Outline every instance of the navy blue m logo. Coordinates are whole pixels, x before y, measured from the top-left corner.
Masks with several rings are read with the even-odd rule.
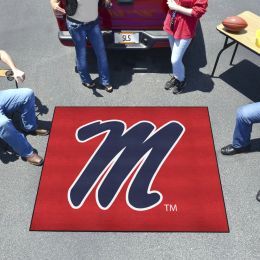
[[[162,194],[158,191],[152,190],[152,184],[163,163],[174,148],[184,133],[185,129],[183,125],[176,121],[171,121],[158,128],[151,122],[147,121],[141,121],[127,129],[125,122],[117,120],[99,121],[101,120],[85,124],[76,130],[76,137],[78,141],[83,143],[88,141],[93,138],[105,133],[104,139],[88,161],[68,191],[68,200],[72,208],[77,209],[81,207],[98,182],[101,181],[96,189],[96,201],[99,208],[106,210],[111,206],[125,183],[130,176],[132,178],[127,189],[126,200],[129,207],[135,210],[140,211],[151,209],[160,204],[162,200]]]

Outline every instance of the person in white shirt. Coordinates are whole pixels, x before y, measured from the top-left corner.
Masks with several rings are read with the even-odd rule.
[[[67,15],[66,20],[68,29],[74,43],[76,52],[76,67],[81,79],[83,86],[90,88],[95,88],[95,82],[91,78],[88,68],[87,53],[86,43],[88,39],[91,44],[97,58],[97,63],[98,67],[100,84],[104,87],[107,92],[112,92],[113,88],[110,83],[110,79],[108,62],[102,34],[100,29],[98,17],[98,6],[99,0],[67,0],[68,5],[77,6],[71,15],[67,8],[67,14],[66,13],[65,9],[61,8],[59,0],[50,0],[50,2],[55,14],[65,14]],[[110,2],[110,0],[103,0],[107,6]]]

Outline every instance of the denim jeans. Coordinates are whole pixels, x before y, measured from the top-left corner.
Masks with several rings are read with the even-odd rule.
[[[33,153],[33,149],[25,137],[24,134],[17,130],[14,125],[11,118],[15,115],[19,115],[20,123],[19,121],[19,126],[26,132],[34,131],[37,127],[36,123],[35,110],[35,97],[33,91],[30,89],[24,88],[19,89],[12,89],[0,91],[0,138],[6,142],[16,153],[23,157],[27,157]]]
[[[185,79],[185,68],[182,61],[184,55],[192,39],[191,38],[187,39],[175,39],[172,35],[168,35],[170,46],[172,51],[171,58],[172,68],[173,72],[173,76],[179,80],[180,81],[186,80]]]
[[[87,58],[87,51],[86,44],[88,39],[91,44],[97,58],[97,62],[99,75],[100,79],[100,83],[105,86],[110,84],[110,80],[108,62],[102,34],[99,25],[98,19],[92,22],[88,23],[80,23],[72,22],[67,19],[67,26],[70,34],[74,43],[76,52],[76,63],[77,69],[81,78],[82,83],[91,83],[92,81],[89,72]]]
[[[252,130],[252,125],[255,123],[260,123],[260,102],[259,102],[243,106],[238,108],[236,118],[236,124],[233,136],[233,144],[232,142],[233,147],[238,148],[244,147],[250,144],[250,138]]]

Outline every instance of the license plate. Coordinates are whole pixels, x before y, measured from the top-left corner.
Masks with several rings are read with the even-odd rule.
[[[125,32],[122,32],[118,33],[114,33],[114,42],[117,44],[134,44],[139,43],[139,33]]]

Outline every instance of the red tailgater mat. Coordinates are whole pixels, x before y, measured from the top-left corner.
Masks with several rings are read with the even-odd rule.
[[[57,107],[55,111],[45,159],[45,163],[43,168],[30,229],[36,231],[161,231],[172,232],[229,232],[219,173],[217,163],[208,111],[207,107]]]

